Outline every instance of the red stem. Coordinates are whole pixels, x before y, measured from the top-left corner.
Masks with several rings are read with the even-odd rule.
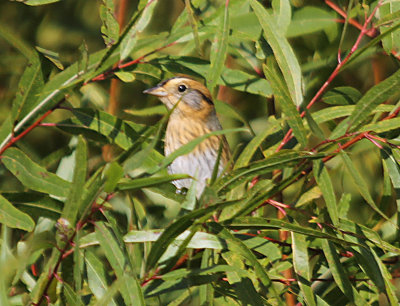
[[[363,37],[367,34],[367,27],[370,22],[375,14],[377,9],[379,8],[383,1],[380,1],[375,8],[369,17],[365,21],[361,29],[361,31],[356,41],[347,56],[338,64],[325,83],[321,87],[306,107],[306,109],[310,109],[313,105],[322,95],[328,86],[332,81],[338,74],[340,70],[347,62],[355,51],[357,50]],[[293,136],[292,134],[293,130],[289,129],[282,141],[276,150],[276,152],[280,151],[283,147]],[[306,112],[304,111],[299,115],[303,118]],[[329,2],[331,1],[325,0]]]
[[[50,110],[49,110],[38,119],[30,126],[25,130],[15,137],[12,137],[10,141],[0,150],[0,156],[10,147],[26,135],[37,126],[41,123],[41,121],[45,119],[47,117],[53,112],[55,108],[54,108]]]

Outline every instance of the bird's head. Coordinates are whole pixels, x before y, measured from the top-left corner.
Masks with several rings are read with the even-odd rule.
[[[176,105],[177,112],[187,116],[206,115],[214,109],[214,108],[210,92],[204,85],[197,81],[186,77],[175,77],[164,81],[152,88],[145,90],[144,93],[153,95],[157,97],[166,105],[168,109],[172,109]]]

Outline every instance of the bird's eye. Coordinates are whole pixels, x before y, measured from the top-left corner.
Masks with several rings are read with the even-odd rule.
[[[180,85],[179,84],[178,89],[179,92],[183,92],[188,88],[184,85]]]

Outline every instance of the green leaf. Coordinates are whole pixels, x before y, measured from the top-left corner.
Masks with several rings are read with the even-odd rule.
[[[222,222],[224,226],[234,229],[279,229],[284,230],[291,231],[311,237],[327,239],[331,241],[336,242],[340,244],[351,245],[359,245],[353,242],[338,238],[337,237],[308,227],[302,226],[292,223],[277,219],[268,218],[252,217],[238,217],[233,219]]]
[[[64,292],[67,302],[70,305],[83,306],[84,304],[81,299],[80,297],[68,283],[64,282],[63,284]]]
[[[336,18],[335,14],[331,11],[327,11],[318,7],[306,6],[294,12],[292,20],[286,33],[286,37],[290,38],[295,37],[301,36],[309,34],[328,29],[333,26],[336,26]]]
[[[32,161],[31,159],[20,150],[16,148],[9,148],[2,157],[2,162],[16,177],[23,185],[30,189],[37,191],[42,192],[61,197],[66,197],[69,193],[70,183],[64,180],[58,176],[48,171]]]
[[[131,53],[134,49],[136,45],[138,37],[148,25],[152,17],[153,13],[158,1],[149,0],[146,5],[143,9],[142,13],[139,19],[131,25],[131,27],[124,31],[127,31],[126,35],[122,36],[121,45],[120,57],[120,61],[125,60]]]
[[[379,208],[375,203],[371,196],[366,183],[365,181],[359,172],[354,165],[352,161],[348,155],[343,151],[341,151],[340,155],[349,174],[361,195],[373,210],[383,217],[384,219],[389,220],[389,219]]]
[[[357,305],[365,304],[367,303],[350,282],[349,277],[346,273],[344,268],[341,262],[333,243],[327,240],[322,240],[322,248],[325,256],[328,263],[329,268],[332,273],[335,282],[340,289],[346,296],[349,300]]]
[[[273,0],[272,3],[273,10],[277,20],[278,26],[282,34],[285,35],[291,22],[292,17],[291,6],[289,0]]]
[[[281,120],[273,120],[275,119],[269,116],[267,124],[268,128],[264,128],[263,130],[254,137],[250,141],[243,150],[236,161],[234,168],[239,168],[247,165],[257,150],[257,149],[261,149],[261,145],[264,141],[267,148],[281,141],[284,136],[283,132],[280,125]]]
[[[300,106],[303,102],[302,85],[302,78],[300,66],[292,49],[286,38],[284,36],[279,29],[274,17],[270,15],[264,7],[260,3],[255,0],[250,0],[250,3],[264,31],[264,36],[274,53],[277,62],[282,72],[288,88],[292,100],[296,106]]]
[[[384,102],[388,99],[393,95],[397,93],[400,86],[400,68],[399,70],[383,81],[373,87],[360,99],[355,108],[353,112],[350,116],[348,120],[348,129],[354,130],[358,128],[365,120],[370,114],[379,104]]]
[[[115,12],[114,3],[112,0],[103,0],[104,4],[100,5],[100,17],[102,21],[101,31],[104,41],[107,46],[114,44],[118,40],[119,34],[119,26],[118,22],[114,16]]]
[[[11,118],[11,122],[19,121],[20,118],[26,116],[34,107],[38,96],[44,85],[44,76],[42,70],[41,62],[36,52],[32,52],[32,56],[29,60],[30,62],[21,77],[18,88],[15,98],[12,103]]]
[[[313,166],[313,171],[315,179],[321,191],[325,201],[327,209],[333,224],[337,226],[339,220],[338,215],[336,197],[334,191],[331,179],[327,170],[325,166],[322,161],[314,161]]]
[[[75,163],[73,179],[71,185],[68,196],[65,203],[62,215],[62,217],[69,221],[72,226],[75,226],[76,221],[78,213],[81,209],[82,197],[86,180],[87,170],[87,145],[83,137],[79,136],[77,145],[75,153]]]
[[[28,215],[35,220],[39,219],[39,217],[45,217],[51,219],[55,221],[60,218],[62,211],[63,203],[50,197],[47,195],[40,193],[23,192],[25,193],[3,193],[4,197],[20,210]]]
[[[227,188],[230,189],[252,178],[257,175],[260,175],[272,172],[273,170],[280,169],[284,166],[287,167],[295,165],[302,160],[307,159],[317,159],[322,157],[322,155],[309,153],[310,152],[303,152],[288,150],[284,150],[269,156],[263,160],[251,163],[244,167],[238,168],[229,173],[222,177],[216,182],[214,186],[217,191],[220,191]]]
[[[34,221],[32,220],[30,216],[22,212],[14,207],[7,199],[0,195],[0,223],[6,226],[13,228],[18,228],[29,232],[32,231],[35,225]]]
[[[105,184],[104,189],[105,192],[110,193],[114,191],[117,185],[119,180],[123,177],[124,173],[124,172],[123,168],[115,161],[107,165],[108,166],[105,171],[105,176],[106,180]]]
[[[308,109],[306,109],[305,112],[305,117],[309,127],[312,132],[314,136],[318,137],[320,140],[324,140],[325,138],[324,134],[322,130],[316,122],[310,113]]]
[[[394,1],[389,1],[383,4],[379,9],[379,15],[384,17],[377,21],[383,24],[379,28],[381,33],[384,33],[389,30],[400,24],[399,15],[400,17],[400,5]],[[382,39],[382,44],[384,49],[386,53],[390,54],[391,52],[398,53],[400,50],[400,42],[399,44],[400,36],[400,29],[398,29]]]
[[[229,32],[229,11],[228,9],[229,1],[226,1],[225,6],[224,14],[221,18],[220,23],[218,28],[219,30],[217,34],[211,47],[211,55],[209,71],[207,75],[207,85],[211,93],[213,93],[218,80],[223,70],[224,65],[227,53],[228,38]]]
[[[123,180],[118,183],[117,188],[120,190],[130,190],[156,186],[163,183],[170,182],[175,180],[184,179],[190,178],[190,176],[186,174],[172,174],[174,175],[157,176],[141,178],[131,179],[130,180],[126,179]]]
[[[400,118],[392,118],[392,119],[380,121],[375,123],[368,124],[364,126],[359,130],[360,132],[371,131],[378,133],[386,132],[389,131],[394,130],[398,130],[400,127]]]
[[[117,72],[114,74],[122,81],[126,83],[135,81],[135,74],[131,72],[121,71]]]
[[[356,104],[358,100],[362,97],[361,93],[356,89],[352,87],[348,87],[344,86],[342,87],[337,87],[327,92],[323,95],[323,102],[324,102],[331,105],[351,105]]]
[[[36,6],[49,4],[61,1],[59,0],[23,0],[22,2],[27,5],[32,6]]]
[[[75,117],[62,121],[57,123],[57,127],[68,132],[75,133],[82,133],[90,135],[94,133],[99,134],[107,139],[110,143],[114,143],[125,150],[129,149],[138,138],[138,134],[130,125],[118,118],[107,113],[96,110],[76,108],[71,110]]]
[[[109,261],[114,271],[117,278],[123,278],[126,273],[131,274],[131,278],[125,280],[121,285],[120,290],[126,304],[137,305],[145,305],[143,295],[137,280],[132,271],[128,268],[129,260],[126,255],[121,248],[117,240],[109,226],[102,222],[98,222],[96,225],[96,236],[99,241],[101,246],[104,251],[108,261]]]
[[[210,215],[216,211],[216,209],[221,209],[228,206],[234,204],[230,202],[224,202],[216,205],[212,205],[206,208],[198,209],[183,216],[177,220],[166,229],[153,245],[147,258],[146,266],[147,270],[154,268],[158,261],[164,253],[166,251],[166,247],[170,245],[173,240],[179,235],[194,224],[201,223],[209,218]]]
[[[292,239],[293,259],[293,265],[298,281],[300,289],[304,296],[307,305],[316,305],[315,297],[313,291],[311,287],[311,273],[309,264],[308,251],[307,249],[308,245],[305,236],[292,232],[291,235]]]
[[[125,110],[126,113],[136,116],[144,116],[142,117],[157,115],[165,115],[167,112],[167,110],[165,106],[163,105],[155,105],[157,106],[153,106],[141,109],[133,109]]]
[[[392,279],[392,276],[385,264],[381,260],[373,249],[371,249],[371,251],[382,275],[385,283],[385,292],[390,304],[395,305],[399,304],[399,301],[396,295],[396,290],[395,286],[391,283]]]
[[[390,177],[394,190],[394,192],[397,206],[398,224],[400,221],[399,215],[400,213],[400,168],[398,163],[392,154],[387,153],[385,150],[381,150],[382,155],[385,163],[387,167],[388,173]]]
[[[303,193],[297,201],[295,206],[298,207],[300,207],[309,203],[312,201],[321,197],[322,193],[319,187],[318,186],[314,186],[314,187],[307,191]]]
[[[271,292],[272,291],[275,291],[271,284],[271,280],[264,268],[258,261],[256,257],[240,240],[236,238],[225,228],[219,224],[214,222],[207,223],[207,225],[215,234],[222,238],[226,240],[228,245],[228,249],[232,251],[241,255],[247,259],[254,269],[256,274],[260,279],[262,284],[267,288],[271,287]]]
[[[307,138],[304,126],[298,110],[294,104],[288,92],[286,85],[281,78],[278,69],[276,69],[275,65],[272,59],[267,59],[267,65],[263,65],[263,69],[266,76],[269,80],[274,93],[274,97],[282,108],[285,118],[284,118],[293,131],[293,133],[300,144],[305,147],[307,143]]]
[[[107,280],[108,277],[106,267],[104,266],[104,262],[99,259],[94,253],[90,251],[85,251],[85,257],[87,276],[88,285],[91,291],[98,300],[99,300],[104,296],[107,291],[109,282]],[[117,305],[113,300],[109,303],[112,305]]]

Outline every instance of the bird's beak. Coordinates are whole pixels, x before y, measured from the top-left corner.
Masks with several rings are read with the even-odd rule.
[[[154,86],[156,87],[150,88],[148,89],[143,91],[143,93],[153,95],[159,97],[164,97],[168,95],[168,93],[163,87],[159,86]]]

